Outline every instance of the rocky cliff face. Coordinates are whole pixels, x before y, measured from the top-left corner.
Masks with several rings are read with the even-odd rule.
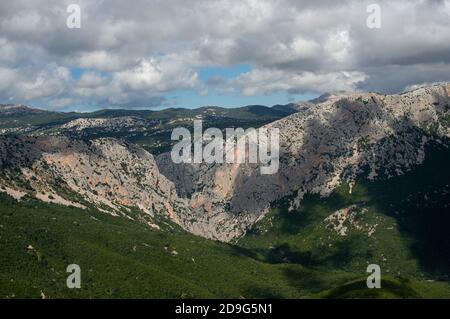
[[[369,179],[390,177],[402,174],[422,163],[425,157],[424,146],[432,139],[436,139],[442,143],[449,137],[449,103],[450,85],[440,85],[420,89],[400,95],[388,96],[370,93],[328,96],[318,103],[310,105],[308,110],[290,116],[268,125],[280,129],[280,169],[276,175],[260,175],[258,166],[245,164],[237,165],[195,165],[184,164],[176,165],[171,162],[167,154],[160,155],[157,160],[162,172],[177,185],[179,195],[188,197],[199,206],[203,206],[210,219],[214,219],[215,214],[222,215],[225,209],[228,217],[234,219],[240,230],[244,229],[259,219],[267,212],[271,202],[289,195],[297,195],[291,205],[300,206],[303,195],[307,193],[318,193],[326,197],[337,186],[343,182],[353,183],[357,176],[364,175]],[[223,238],[221,232],[216,237]],[[219,230],[226,233],[227,229]]]
[[[112,139],[98,139],[87,142],[74,140],[63,137],[0,137],[0,165],[2,169],[2,175],[0,185],[5,189],[20,189],[22,196],[26,194],[45,201],[74,206],[82,206],[88,204],[94,204],[101,210],[114,215],[124,213],[132,206],[137,207],[149,215],[162,214],[174,219],[169,210],[176,209],[182,216],[183,202],[179,202],[175,190],[174,184],[160,174],[154,160],[153,156],[144,150],[131,144]]]
[[[404,173],[422,162],[426,156],[424,148],[432,138],[446,145],[450,136],[450,85],[439,85],[420,89],[400,95],[388,96],[369,93],[344,94],[324,96],[300,112],[267,125],[280,129],[280,169],[275,175],[261,175],[258,165],[240,164],[203,164],[199,165],[173,164],[169,154],[162,154],[155,159],[150,153],[130,143],[107,138],[85,142],[60,136],[24,137],[0,137],[0,189],[19,199],[26,194],[42,200],[77,206],[95,205],[100,209],[113,214],[125,214],[129,207],[137,207],[150,216],[166,216],[188,231],[208,238],[229,241],[240,236],[267,212],[272,202],[281,198],[294,195],[293,206],[300,205],[304,193],[316,193],[326,196],[341,182],[351,183],[360,175],[370,178],[387,178]]]

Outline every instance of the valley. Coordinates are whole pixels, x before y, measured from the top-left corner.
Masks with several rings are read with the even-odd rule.
[[[0,123],[3,134],[0,138],[0,254],[4,257],[0,265],[0,295],[4,298],[225,298],[450,298],[450,237],[447,230],[450,219],[450,171],[447,167],[450,161],[449,84],[441,84],[391,96],[372,93],[354,93],[347,95],[328,95],[314,101],[272,108],[251,106],[231,111],[214,107],[195,110],[138,111],[110,110],[86,114],[45,112],[21,106],[1,106]],[[280,129],[280,169],[274,175],[261,175],[259,164],[187,163],[174,164],[170,159],[170,134],[173,128],[184,124],[192,130],[193,120],[203,119],[204,127],[275,127]],[[72,290],[65,287],[65,267],[73,262],[82,268],[83,288]],[[366,289],[366,269],[369,264],[379,264],[382,270],[382,289]]]

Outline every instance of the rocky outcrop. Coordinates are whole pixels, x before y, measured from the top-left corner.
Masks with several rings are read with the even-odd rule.
[[[99,139],[87,142],[74,140],[64,137],[0,137],[0,165],[3,171],[1,184],[10,187],[27,186],[21,191],[27,191],[29,195],[39,199],[78,207],[84,203],[91,203],[112,214],[119,214],[131,206],[138,207],[149,215],[161,214],[169,216],[166,206],[169,202],[172,207],[178,208],[183,206],[183,199],[179,203],[173,183],[160,174],[151,154],[135,145],[113,139]]]

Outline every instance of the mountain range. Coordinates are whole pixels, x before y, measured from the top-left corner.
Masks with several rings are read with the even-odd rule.
[[[43,111],[20,105],[0,105],[0,185],[2,213],[0,236],[2,254],[18,261],[16,265],[2,265],[0,294],[10,297],[27,295],[29,290],[56,297],[74,293],[80,296],[141,296],[198,297],[202,296],[249,297],[361,297],[374,295],[380,297],[449,297],[450,237],[445,229],[449,220],[450,191],[448,166],[450,139],[450,84],[438,84],[395,95],[360,92],[329,94],[308,102],[270,107],[250,106],[234,109],[207,107],[195,110],[171,109],[160,111],[132,110],[105,110],[92,113],[67,113]],[[261,175],[258,164],[174,164],[170,157],[172,129],[179,126],[192,127],[193,121],[202,119],[204,128],[251,127],[279,128],[280,134],[280,168],[275,175]],[[45,273],[56,281],[61,275],[63,262],[75,259],[88,264],[83,248],[98,256],[100,266],[89,265],[89,269],[113,280],[112,285],[102,284],[93,276],[81,292],[66,292],[44,280],[32,279],[32,290],[25,281],[13,285],[18,273],[28,279],[33,272]],[[380,292],[363,291],[365,269],[369,263],[380,264],[387,273],[385,289]],[[151,273],[157,287],[147,288],[143,285],[114,290],[114,284],[124,284],[119,269],[124,269],[135,284],[142,273]],[[246,286],[226,287],[226,281],[234,272]],[[117,238],[131,236],[120,243],[109,232],[117,232]],[[222,260],[224,274],[219,275],[218,260]],[[176,282],[176,289],[166,288],[171,279]],[[98,269],[102,265],[111,272],[106,274]],[[67,238],[75,241],[73,248]]]

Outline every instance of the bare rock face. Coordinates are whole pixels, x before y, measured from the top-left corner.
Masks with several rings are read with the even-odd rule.
[[[177,196],[175,184],[160,173],[152,155],[138,146],[111,138],[96,139],[87,142],[59,136],[23,137],[0,136],[0,165],[2,172],[0,176],[0,190],[9,194],[19,200],[27,195],[43,201],[69,206],[84,208],[88,205],[93,205],[103,212],[115,215],[126,215],[132,206],[151,216],[164,216],[192,233],[214,239],[227,241],[241,234],[244,229],[237,228],[233,230],[234,226],[239,224],[239,220],[231,219],[224,209],[220,214],[213,214],[213,209],[206,197],[197,196],[191,200]],[[222,234],[221,230],[226,228],[227,232]]]
[[[179,195],[190,199],[191,207],[195,208],[198,216],[205,215],[216,224],[221,225],[221,229],[216,229],[215,237],[223,240],[230,231],[238,236],[267,212],[272,202],[290,195],[296,195],[292,206],[300,205],[303,195],[307,193],[315,193],[326,197],[342,182],[353,183],[357,176],[365,175],[369,179],[390,177],[400,175],[422,163],[425,157],[424,147],[432,137],[450,137],[448,120],[450,112],[449,102],[450,85],[439,85],[420,89],[400,95],[388,96],[370,93],[328,96],[307,110],[290,116],[268,125],[280,129],[280,169],[275,175],[261,175],[258,166],[246,164],[222,165],[209,165],[172,164],[168,154],[159,155],[157,161],[162,173],[176,183]]]
[[[294,194],[293,207],[300,205],[304,194],[312,192],[326,197],[342,182],[353,183],[358,176],[365,176],[370,179],[393,177],[412,169],[425,160],[425,147],[431,138],[446,145],[450,136],[450,85],[436,85],[398,95],[388,96],[371,93],[363,93],[328,95],[308,104],[299,112],[268,125],[280,129],[280,169],[274,175],[261,175],[257,164],[173,164],[169,154],[161,154],[156,159],[148,152],[133,144],[109,138],[82,141],[60,136],[23,137],[0,136],[0,191],[9,193],[19,200],[27,195],[49,202],[80,207],[95,205],[98,209],[115,215],[125,214],[132,206],[151,216],[165,216],[188,231],[204,237],[222,241],[231,241],[243,235],[247,229],[266,214],[274,201]],[[110,124],[106,118],[98,121],[72,121],[67,129],[105,128]],[[133,129],[135,119],[131,118],[123,123]]]
[[[301,194],[308,193],[318,193],[324,196],[330,194],[342,181],[351,182],[365,170],[369,171],[369,179],[378,176],[389,177],[400,174],[404,171],[409,170],[424,160],[424,147],[429,138],[424,133],[430,126],[437,125],[437,134],[441,136],[449,136],[448,126],[440,125],[440,119],[448,112],[449,92],[444,86],[412,92],[401,96],[385,96],[374,94],[354,94],[343,98],[331,99],[310,109],[306,114],[295,114],[272,124],[280,129],[281,164],[278,173],[274,175],[261,176],[253,169],[244,166],[234,180],[234,189],[231,202],[233,209],[255,213],[261,210],[267,203],[295,192]],[[257,188],[257,194],[252,192]]]
[[[85,202],[93,204],[103,211],[116,215],[134,206],[151,215],[158,214],[170,216],[166,206],[174,207],[183,206],[183,201],[178,201],[173,183],[160,174],[151,154],[134,145],[112,139],[99,139],[88,142],[74,140],[63,137],[0,137],[0,164],[4,173],[1,179],[2,184],[17,188],[17,179],[27,186],[25,190],[31,195],[39,199],[57,203],[81,207]],[[66,198],[72,194],[80,195],[72,198]],[[66,193],[65,199],[61,194]]]

